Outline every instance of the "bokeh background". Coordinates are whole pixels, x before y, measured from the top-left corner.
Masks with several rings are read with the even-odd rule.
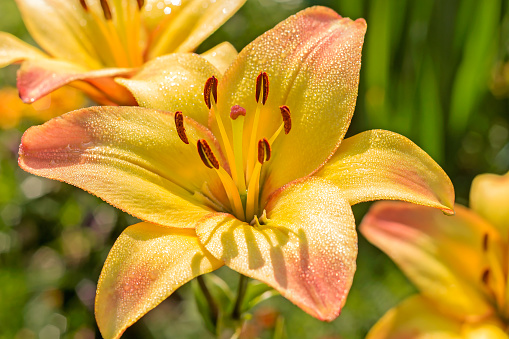
[[[425,0],[248,0],[243,8],[201,46],[198,53],[226,40],[240,49],[259,35],[290,15],[308,6],[325,5],[350,18],[364,17],[369,24],[364,47],[359,95],[355,114],[348,135],[375,128],[389,129],[407,136],[430,154],[448,173],[455,185],[457,202],[467,204],[471,180],[475,175],[486,172],[502,174],[509,171],[509,3],[503,0]],[[14,89],[17,66],[9,66],[0,72],[0,339],[100,338],[93,315],[93,306],[96,284],[102,265],[113,242],[126,226],[135,223],[135,219],[82,191],[64,184],[29,175],[17,167],[17,150],[23,131],[30,126],[67,111],[78,104],[84,106],[93,104],[71,89],[64,89],[32,106],[21,104]],[[271,338],[283,328],[287,338],[363,338],[374,322],[390,308],[416,290],[389,259],[360,236],[357,273],[346,305],[340,317],[331,323],[323,323],[310,317],[282,297],[275,297],[258,305],[246,327],[244,338]],[[126,331],[124,338],[210,338],[197,312],[189,283]],[[14,0],[0,0],[0,29],[33,43],[20,18]],[[227,268],[217,273],[235,288],[237,279]],[[369,207],[369,203],[353,206],[358,224]]]

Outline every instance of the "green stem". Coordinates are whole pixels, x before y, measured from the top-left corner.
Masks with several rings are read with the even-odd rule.
[[[201,275],[197,277],[197,279],[198,283],[206,299],[212,313],[211,316],[212,316],[213,324],[216,325],[217,323],[219,311],[218,307],[208,288],[202,275]]]
[[[242,312],[242,310],[241,310],[244,297],[247,290],[248,283],[249,279],[248,277],[241,274],[240,277],[239,281],[237,297],[235,305],[232,314],[232,319],[236,320],[240,320]]]

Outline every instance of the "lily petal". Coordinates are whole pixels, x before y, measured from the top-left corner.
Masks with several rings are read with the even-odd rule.
[[[99,70],[91,71],[78,65],[64,61],[50,59],[42,60],[25,61],[18,72],[17,81],[17,86],[22,100],[26,103],[31,103],[59,88],[74,81],[81,80],[85,81],[92,85],[92,89],[101,89],[105,95],[110,95],[104,98],[114,102],[128,104],[132,104],[133,98],[129,91],[113,82],[112,78],[116,76],[126,76],[133,73],[134,69],[116,68],[107,68]],[[94,99],[101,100],[102,97],[94,97],[94,92],[89,92]]]
[[[175,53],[158,58],[147,63],[136,75],[129,79],[117,79],[116,82],[126,87],[134,96],[140,106],[171,111],[182,111],[184,115],[207,127],[209,111],[203,99],[203,88],[208,78],[214,75],[220,78],[220,72],[210,62],[196,54]]]
[[[186,133],[192,144],[186,145],[181,141],[175,129],[174,114],[137,107],[93,107],[72,112],[26,131],[20,147],[19,164],[26,171],[41,176],[66,182],[79,187],[96,195],[113,205],[143,220],[163,225],[172,226],[175,220],[188,220],[179,224],[183,227],[193,228],[196,217],[209,214],[211,210],[193,196],[196,191],[201,192],[203,183],[207,183],[212,192],[222,192],[222,187],[216,174],[203,164],[192,140],[206,138],[213,149],[215,140],[205,128],[188,119],[185,120]]]
[[[54,57],[66,60],[90,68],[99,68],[100,64],[96,61],[98,57],[95,51],[93,43],[87,35],[81,23],[86,22],[85,13],[81,8],[76,1],[60,0],[16,0],[26,26],[31,35],[42,48]]]
[[[485,271],[493,259],[489,257],[489,251],[501,252],[501,241],[496,230],[475,214],[466,208],[456,205],[456,215],[451,217],[445,215],[438,210],[401,202],[379,202],[374,204],[362,221],[360,230],[365,237],[394,260],[411,281],[415,284],[424,296],[434,301],[441,311],[457,318],[474,320],[487,316],[493,312],[484,279]],[[492,271],[490,279],[497,279],[496,271]],[[498,283],[504,289],[503,280]]]
[[[223,80],[219,82],[218,95],[218,108],[223,117],[223,121],[228,121],[231,106],[238,105],[244,107],[248,113],[245,120],[245,130],[249,131],[252,125],[256,108],[255,93],[255,79],[261,71],[267,72],[270,82],[268,99],[261,112],[260,123],[256,140],[263,137],[270,138],[282,122],[279,106],[288,104],[292,117],[292,129],[289,134],[278,137],[273,146],[273,156],[266,169],[268,176],[264,189],[266,196],[286,183],[310,174],[323,164],[334,152],[347,130],[354,110],[357,94],[361,57],[361,50],[367,25],[362,18],[355,21],[340,16],[332,10],[324,7],[312,7],[290,17],[252,42],[239,53],[239,57],[226,72]],[[210,126],[214,133],[216,127]],[[248,144],[246,135],[244,145]]]
[[[435,308],[433,303],[418,294],[417,296],[410,297],[394,308],[388,311],[372,328],[365,339],[424,339],[428,338],[441,339],[463,339],[461,332],[462,323],[458,320],[451,318],[446,315],[442,314]]]
[[[505,331],[504,329],[506,326],[498,321],[494,320],[490,323],[489,321],[484,321],[480,324],[472,325],[465,324],[463,331],[465,339],[509,339],[509,335]]]
[[[18,62],[29,59],[45,59],[49,57],[43,53],[43,52],[12,35],[4,32],[0,32],[0,68],[9,65],[13,63]]]
[[[344,304],[353,279],[357,249],[357,238],[354,219],[350,206],[341,196],[340,189],[322,179],[312,178],[307,180],[289,185],[274,194],[267,205],[266,212],[268,220],[264,225],[253,226],[235,219],[232,215],[219,213],[211,214],[197,223],[196,231],[201,242],[210,253],[234,270],[264,282],[276,289],[285,297],[317,319],[330,321],[336,318]]]
[[[163,227],[148,223],[140,223],[127,228],[116,241],[109,254],[101,273],[98,285],[95,306],[96,319],[102,335],[105,339],[119,338],[127,328],[169,296],[178,288],[195,277],[215,270],[224,265],[207,252],[199,242],[194,230]]]
[[[473,210],[497,227],[503,239],[508,240],[509,234],[509,173],[502,176],[491,174],[482,174],[474,178],[470,193],[470,205]]]
[[[389,200],[402,200],[422,205],[438,208],[449,214],[453,214],[454,196],[454,189],[449,178],[434,160],[410,140],[396,133],[380,130],[370,130],[345,139],[334,155],[323,168],[316,173],[317,176],[325,178],[337,184],[342,190],[344,195],[352,205],[361,202],[380,199]]]
[[[228,42],[224,42],[219,44],[207,51],[200,55],[211,63],[219,70],[222,75],[235,59],[238,55],[237,51],[233,45]]]
[[[184,0],[176,6],[167,5],[163,7],[158,7],[154,2],[144,5],[146,10],[145,14],[153,19],[157,19],[160,23],[154,30],[151,44],[148,50],[148,58],[150,59],[170,53],[175,52],[192,52],[209,36],[221,26],[225,22],[244,4],[245,0]],[[167,8],[172,9],[167,13]]]

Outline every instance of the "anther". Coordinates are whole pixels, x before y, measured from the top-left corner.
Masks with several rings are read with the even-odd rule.
[[[482,274],[482,282],[486,285],[488,284],[489,280],[490,273],[490,269],[488,268],[484,270]]]
[[[489,237],[488,233],[485,233],[483,239],[482,248],[484,252],[486,252],[488,248],[488,245]]]
[[[261,98],[261,101],[264,106],[266,102],[268,97],[269,89],[269,81],[268,76],[266,72],[262,72],[257,76],[256,83],[256,101],[259,102]]]
[[[216,76],[213,76],[208,79],[207,79],[204,90],[204,99],[206,104],[209,109],[211,109],[212,105],[211,100],[211,93],[213,97],[215,102],[217,103],[217,92],[218,80],[214,77]]]
[[[259,163],[263,164],[265,162],[270,160],[271,154],[271,148],[269,143],[267,139],[265,138],[264,138],[259,140],[258,145],[258,159]]]
[[[284,105],[279,107],[281,112],[284,125],[284,130],[285,134],[288,134],[290,132],[292,125],[291,120],[291,116],[290,111],[288,106]]]
[[[177,111],[174,116],[177,133],[180,138],[185,144],[189,144],[189,142],[186,133],[184,123],[184,118],[182,112],[178,111]]]
[[[201,159],[208,168],[210,168],[214,167],[215,169],[219,169],[219,163],[212,151],[206,140],[202,139],[200,139],[197,143],[198,152],[200,156]]]
[[[106,20],[110,20],[112,19],[112,15],[111,10],[108,4],[107,0],[100,0],[100,2],[104,15],[104,16]]]
[[[80,3],[82,7],[85,11],[88,11],[88,7],[86,3],[86,0],[80,0]]]
[[[235,105],[231,107],[230,117],[232,120],[236,120],[239,116],[245,116],[246,114],[246,109],[238,105]]]
[[[143,8],[145,1],[143,0],[137,0],[137,2],[139,10],[141,10]]]

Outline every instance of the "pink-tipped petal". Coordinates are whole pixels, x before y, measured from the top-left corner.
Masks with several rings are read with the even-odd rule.
[[[325,178],[337,184],[342,190],[344,195],[352,205],[360,202],[376,200],[402,200],[422,205],[438,208],[449,214],[453,214],[454,198],[454,189],[450,180],[446,174],[434,160],[410,140],[396,133],[382,130],[370,130],[345,139],[334,155],[322,169],[316,173],[317,176]]]
[[[19,164],[24,170],[37,175],[66,182],[84,189],[117,207],[143,220],[163,225],[171,226],[174,219],[189,221],[181,223],[183,227],[194,228],[193,218],[210,213],[210,209],[203,205],[204,201],[195,199],[195,192],[201,192],[204,182],[220,199],[222,190],[219,179],[214,171],[209,170],[202,162],[194,144],[185,144],[180,138],[175,128],[174,114],[137,107],[93,107],[72,112],[49,121],[43,125],[29,128],[23,136],[19,154]],[[205,128],[186,118],[184,122],[188,139],[195,143],[199,139],[206,138],[213,149],[215,140]]]
[[[119,338],[127,328],[169,296],[182,285],[199,275],[210,272],[222,266],[222,262],[216,259],[207,252],[199,242],[193,230],[163,227],[148,223],[140,223],[129,227],[122,233],[113,246],[104,265],[98,284],[95,308],[96,319],[102,335],[106,339]],[[175,218],[174,223],[178,224],[179,220]]]
[[[414,205],[402,202],[379,202],[374,204],[362,221],[360,230],[365,237],[389,256],[418,288],[424,296],[430,299],[445,313],[462,320],[477,320],[491,314],[494,310],[491,304],[492,292],[505,288],[501,274],[502,266],[493,264],[501,259],[502,251],[501,239],[495,229],[465,207],[456,204],[456,216],[446,216],[441,211],[427,207]],[[487,267],[491,270],[489,277],[485,277]]]
[[[198,222],[196,230],[201,243],[217,258],[223,260],[227,266],[245,275],[264,282],[276,289],[285,297],[313,316],[321,320],[331,321],[338,316],[345,301],[352,282],[356,266],[357,240],[353,215],[349,204],[342,198],[340,190],[333,185],[321,179],[311,179],[290,185],[273,194],[266,208],[267,223],[263,225],[253,226],[238,220],[229,214],[215,213]]]

